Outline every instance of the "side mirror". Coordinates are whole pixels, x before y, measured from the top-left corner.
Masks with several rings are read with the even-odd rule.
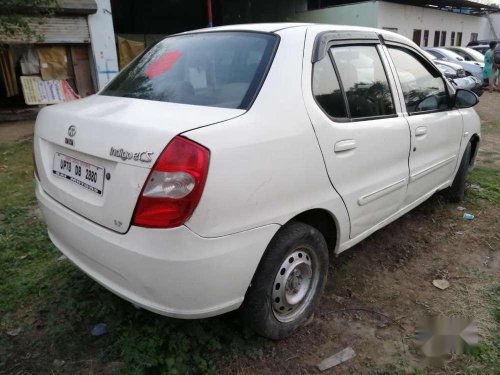
[[[474,92],[464,89],[457,89],[455,94],[454,101],[454,106],[460,109],[461,108],[469,108],[474,106],[479,102],[479,98],[478,97]]]

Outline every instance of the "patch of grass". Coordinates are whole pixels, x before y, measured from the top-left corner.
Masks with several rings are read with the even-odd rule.
[[[499,284],[486,293],[492,304],[492,314],[497,324],[497,328],[492,334],[492,336],[486,339],[477,346],[468,349],[463,359],[464,362],[462,366],[466,375],[499,374],[500,354],[500,332],[499,328],[500,322],[500,284]]]
[[[32,150],[32,139],[27,139],[17,143],[14,145],[0,144],[0,205],[1,211],[7,207],[22,207],[34,202],[33,188],[34,184],[33,179]]]
[[[479,185],[480,189],[468,188],[468,194],[470,194],[474,197],[485,199],[496,204],[500,204],[500,169],[481,166],[477,166],[468,177],[468,182],[475,185]]]
[[[109,363],[120,362],[124,374],[153,374],[213,373],[217,371],[211,357],[217,356],[260,358],[264,355],[266,341],[241,327],[237,314],[230,314],[217,318],[195,321],[185,321],[166,318],[134,307],[101,287],[66,260],[58,260],[60,254],[50,242],[36,205],[31,162],[31,141],[27,140],[11,145],[0,145],[0,281],[0,372],[14,367],[18,373],[82,373],[90,357],[94,366],[105,368]],[[109,332],[105,335],[97,338],[90,335],[91,326],[98,323],[105,323]],[[53,363],[55,359],[66,361],[62,368],[57,369]],[[17,336],[10,336],[5,333],[18,328],[22,330]]]

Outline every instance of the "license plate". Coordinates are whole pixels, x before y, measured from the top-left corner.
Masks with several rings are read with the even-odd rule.
[[[102,195],[104,182],[104,168],[96,166],[60,153],[55,153],[53,165],[53,174],[58,177],[65,179],[74,183],[97,194]]]

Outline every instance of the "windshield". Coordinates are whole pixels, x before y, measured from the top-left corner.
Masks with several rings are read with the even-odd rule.
[[[454,59],[458,61],[464,61],[464,58],[455,52],[454,52],[450,50],[445,50],[445,49],[441,52],[444,54],[448,57]]]
[[[434,50],[428,49],[426,50],[424,50],[435,57],[435,59],[443,59],[445,56],[440,53]]]
[[[249,107],[258,91],[272,59],[278,40],[277,35],[251,32],[211,32],[181,35],[167,38],[145,52],[124,69],[100,94],[105,95],[196,105],[244,109]]]
[[[477,51],[471,48],[466,48],[466,53],[470,55],[477,61],[484,62],[484,55]]]

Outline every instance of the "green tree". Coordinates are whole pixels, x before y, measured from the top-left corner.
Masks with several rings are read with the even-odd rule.
[[[52,14],[58,5],[56,0],[0,0],[0,43],[3,35],[8,35],[21,34],[24,38],[22,39],[41,41],[43,40],[43,36],[39,35],[33,28],[29,21],[29,18],[36,17],[40,23],[44,23],[44,18]]]

